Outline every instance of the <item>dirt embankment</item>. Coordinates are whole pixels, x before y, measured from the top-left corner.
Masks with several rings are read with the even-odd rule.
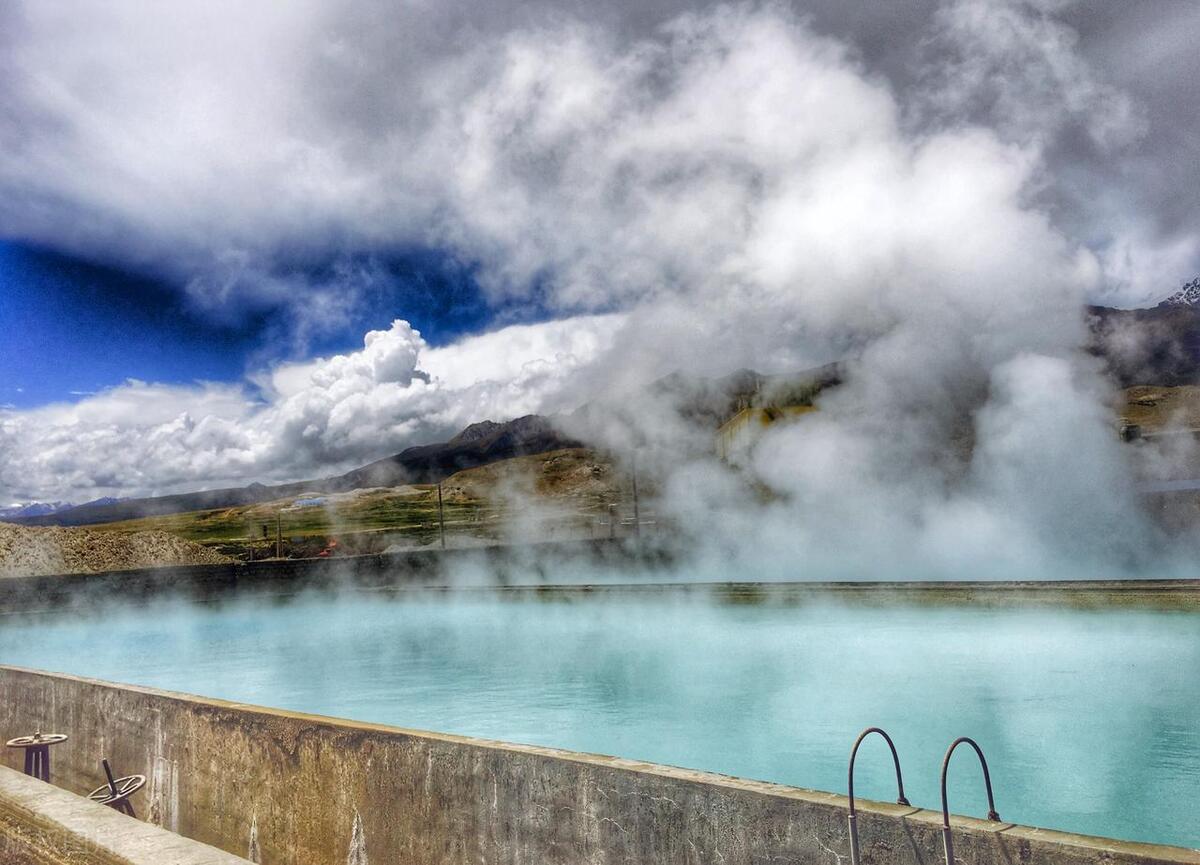
[[[1163,387],[1157,386],[1136,386],[1128,388],[1123,392],[1124,402],[1119,411],[1122,422],[1138,425],[1145,432],[1156,432],[1172,429],[1200,429],[1200,386]]]
[[[620,494],[623,483],[629,483],[614,468],[610,461],[591,449],[571,448],[509,459],[461,471],[443,481],[443,493],[448,502],[484,501],[519,505],[525,503],[553,504],[585,508],[599,501],[615,500]]]
[[[0,578],[75,573],[85,573],[171,565],[227,563],[233,560],[200,545],[161,531],[149,531],[126,534],[111,532],[99,532],[76,528],[30,527],[0,523]]]

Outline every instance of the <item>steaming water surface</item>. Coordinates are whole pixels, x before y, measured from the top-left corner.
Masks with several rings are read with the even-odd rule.
[[[362,720],[610,754],[842,792],[848,748],[859,729],[872,723],[886,727],[897,740],[913,804],[937,808],[939,760],[956,735],[975,736],[990,758],[999,812],[1006,820],[1122,838],[1200,846],[1194,803],[1200,794],[1200,614],[1162,612],[751,605],[673,599],[659,595],[511,597],[475,593],[446,596],[304,598],[271,606],[234,605],[109,611],[101,620],[62,616],[0,619],[0,661]],[[857,780],[865,797],[894,798],[885,748],[875,740],[864,745]],[[952,811],[983,814],[980,772],[964,752],[951,771]]]

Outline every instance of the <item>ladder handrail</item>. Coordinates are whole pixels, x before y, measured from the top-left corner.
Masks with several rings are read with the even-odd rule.
[[[911,804],[905,796],[903,787],[902,774],[897,751],[891,738],[881,727],[868,727],[859,735],[854,744],[851,751],[848,770],[848,788],[849,810],[850,815],[855,815],[854,778],[854,768],[857,751],[865,738],[872,733],[876,733],[883,737],[890,749],[894,764],[898,789],[897,804],[907,806]]]
[[[848,823],[851,865],[860,865],[860,855],[854,794],[854,769],[857,752],[864,739],[872,733],[877,733],[884,738],[891,752],[895,768],[898,790],[897,805],[911,806],[904,794],[902,776],[898,754],[891,737],[880,727],[868,727],[858,736],[851,750],[848,771],[848,790],[849,808]]]
[[[958,746],[964,743],[971,745],[980,760],[983,772],[988,802],[988,812],[987,819],[996,822],[1000,821],[1000,817],[995,809],[992,786],[987,762],[979,745],[972,738],[963,736],[957,739],[951,744],[944,756],[941,773],[941,796],[943,819],[943,829],[950,829],[947,790],[947,773],[951,757]]]

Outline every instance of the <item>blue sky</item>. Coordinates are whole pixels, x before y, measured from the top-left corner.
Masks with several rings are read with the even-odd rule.
[[[131,379],[177,385],[198,380],[228,382],[242,379],[248,371],[280,360],[346,351],[361,346],[364,331],[387,328],[394,318],[405,318],[434,346],[493,323],[528,319],[535,311],[513,304],[490,308],[470,270],[431,250],[398,254],[383,264],[384,280],[361,296],[345,324],[298,344],[288,335],[282,308],[252,310],[237,316],[207,314],[188,301],[179,288],[162,281],[11,242],[0,243],[0,331],[5,335],[0,353],[0,403],[25,408],[61,401],[72,401]]]
[[[9,243],[0,245],[0,329],[5,335],[0,366],[0,402],[25,407],[78,397],[133,378],[152,381],[181,382],[196,379],[230,380],[242,374],[247,356],[255,347],[255,321],[239,329],[213,324],[187,309],[177,293],[161,283]]]

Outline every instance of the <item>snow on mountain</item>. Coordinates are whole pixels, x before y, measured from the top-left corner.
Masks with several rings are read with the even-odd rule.
[[[35,502],[15,505],[5,508],[0,508],[0,519],[19,517],[27,517],[44,516],[59,513],[74,507],[74,503],[58,501],[49,503]]]
[[[1193,306],[1200,305],[1200,276],[1187,283],[1178,291],[1159,304],[1161,306]]]

